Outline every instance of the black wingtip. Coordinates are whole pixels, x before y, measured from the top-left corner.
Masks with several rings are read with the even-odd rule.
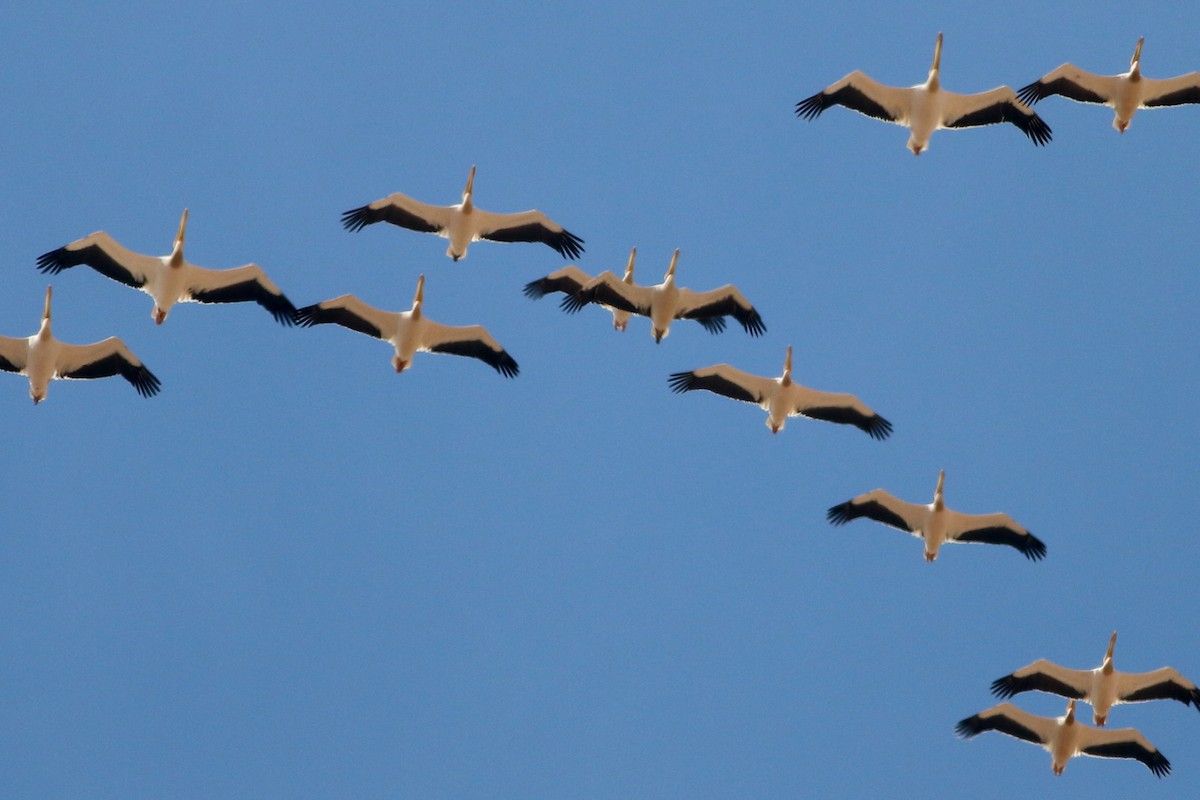
[[[984,730],[981,717],[977,714],[962,720],[957,723],[955,727],[956,734],[959,738],[968,739],[972,738],[980,733]]]
[[[1012,675],[1007,675],[993,681],[990,686],[990,690],[994,696],[1003,699],[1009,698],[1017,694],[1016,681]]]
[[[47,274],[57,274],[73,265],[66,260],[67,249],[63,247],[38,256],[36,264],[38,270]]]
[[[672,391],[676,393],[683,393],[693,388],[694,374],[690,371],[685,372],[679,372],[670,374],[668,378],[668,383]]]
[[[584,252],[583,244],[584,240],[568,231],[564,229],[560,235],[555,239],[552,245],[556,251],[566,259],[571,260],[576,259]]]
[[[310,327],[318,324],[316,318],[316,314],[319,304],[314,304],[296,310],[293,315],[293,323],[299,327]]]
[[[1033,106],[1043,98],[1040,81],[1035,81],[1021,88],[1017,93],[1018,99],[1023,103],[1029,106]]]
[[[503,376],[509,378],[514,378],[518,376],[519,372],[519,367],[516,361],[505,351],[502,350],[494,367]]]
[[[853,518],[850,512],[852,505],[851,500],[831,507],[827,511],[826,517],[827,521],[834,525],[844,525]]]
[[[131,381],[135,389],[140,396],[148,398],[155,395],[160,391],[161,383],[159,379],[143,365],[136,372]]]
[[[528,282],[524,287],[522,291],[525,296],[531,299],[537,300],[545,296],[547,292],[544,287],[544,283],[542,279]]]
[[[1050,142],[1052,138],[1052,132],[1049,126],[1038,115],[1034,114],[1029,120],[1026,133],[1036,146],[1043,146]]]
[[[892,424],[886,419],[877,414],[867,422],[866,431],[871,438],[881,441],[887,439],[891,434],[893,430]]]
[[[341,216],[341,220],[345,229],[352,232],[358,231],[375,220],[371,219],[370,209],[369,205],[345,211]]]
[[[560,304],[560,308],[569,313],[576,313],[591,302],[592,293],[579,292],[566,294]]]
[[[750,335],[754,337],[760,337],[767,331],[760,315],[755,309],[751,308],[747,315],[740,321],[745,331]]]
[[[1148,758],[1147,765],[1154,775],[1160,778],[1164,777],[1170,774],[1171,770],[1171,764],[1161,753],[1156,750]]]
[[[795,109],[796,116],[803,119],[811,121],[820,115],[825,108],[823,100],[824,96],[824,92],[819,92],[797,103]]]
[[[1027,531],[1027,539],[1021,549],[1022,553],[1030,560],[1037,561],[1044,559],[1047,551],[1046,545]]]

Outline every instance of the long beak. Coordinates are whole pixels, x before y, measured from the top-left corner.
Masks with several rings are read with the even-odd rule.
[[[634,268],[637,249],[635,245],[631,250],[626,269],[623,280],[627,283],[633,283]]]
[[[44,308],[43,319],[48,321],[51,317],[51,308],[52,286],[48,286],[46,291]]]
[[[1068,724],[1074,722],[1076,701],[1073,697],[1068,703],[1066,715],[1064,721]]]
[[[1131,68],[1140,62],[1140,55],[1144,41],[1144,36],[1139,38],[1132,57],[1130,63]]]
[[[680,251],[677,247],[674,252],[667,272],[666,277],[674,276]]]
[[[186,207],[182,213],[179,227],[175,241],[177,247],[182,248],[185,240],[186,227],[189,215],[189,211]]]
[[[423,290],[425,278],[423,274],[421,274],[418,279],[417,287],[414,298],[414,306],[423,303]]]
[[[1105,661],[1110,661],[1112,658],[1117,638],[1117,632],[1114,631],[1110,638],[1110,641],[1105,656]]]
[[[464,199],[470,197],[473,191],[473,182],[476,170],[476,166],[472,165],[471,169],[470,169],[466,185],[463,193]]]
[[[940,70],[940,60],[943,42],[943,33],[939,32],[937,36],[934,55],[931,68],[931,71],[936,71]]]
[[[935,495],[943,495],[944,479],[944,470],[939,470],[938,482],[935,491]]]
[[[789,345],[786,350],[784,370],[781,379],[781,383],[786,386],[790,384],[792,368],[792,357],[793,349],[792,345]]]

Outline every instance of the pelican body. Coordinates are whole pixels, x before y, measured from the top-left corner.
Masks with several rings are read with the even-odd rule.
[[[1161,699],[1171,699],[1200,709],[1200,689],[1170,666],[1144,673],[1122,673],[1113,668],[1113,653],[1117,636],[1115,631],[1111,637],[1102,664],[1093,670],[1077,670],[1061,667],[1045,659],[1041,659],[993,682],[991,688],[996,697],[1007,698],[1025,691],[1037,690],[1084,701],[1092,705],[1094,725],[1105,726],[1110,709],[1115,705]]]
[[[160,257],[146,256],[128,250],[103,231],[96,232],[56,250],[41,255],[37,261],[38,269],[44,273],[55,274],[84,263],[109,278],[149,294],[156,301],[151,316],[157,324],[162,324],[173,306],[179,302],[222,303],[255,301],[269,312],[282,325],[293,325],[294,306],[258,265],[250,264],[229,270],[213,270],[194,265],[183,259],[188,210],[184,209],[171,254]]]
[[[1077,722],[1075,718],[1075,699],[1070,699],[1065,716],[1057,718],[1042,717],[1028,713],[1006,702],[962,720],[956,725],[956,732],[962,738],[972,738],[982,732],[993,730],[1042,746],[1051,753],[1053,774],[1061,775],[1070,759],[1077,755],[1111,758],[1132,758],[1140,761],[1148,767],[1155,776],[1162,777],[1170,773],[1171,764],[1140,732],[1132,728],[1108,730],[1092,728]]]
[[[25,339],[0,337],[0,370],[22,374],[28,378],[31,398],[35,405],[45,399],[50,381],[54,379],[91,379],[120,375],[128,381],[142,397],[151,397],[159,392],[160,382],[127,347],[119,338],[113,337],[88,345],[75,345],[62,342],[54,337],[51,327],[51,309],[52,287],[47,287],[43,315],[38,333]]]
[[[906,88],[886,86],[875,81],[864,73],[856,70],[820,92],[796,104],[796,115],[812,121],[831,105],[842,105],[867,116],[908,127],[911,133],[907,145],[916,157],[928,148],[930,138],[937,129],[973,127],[1007,122],[1014,124],[1036,145],[1043,145],[1051,141],[1051,128],[1019,98],[1012,88],[1004,85],[982,93],[964,95],[942,90],[940,82],[940,60],[943,36],[938,33],[932,65],[926,83]]]
[[[788,417],[801,416],[842,424],[851,424],[878,440],[886,439],[892,431],[891,423],[870,409],[853,395],[822,392],[801,386],[792,380],[792,347],[788,346],[783,374],[778,378],[756,376],[723,364],[688,372],[673,373],[669,378],[669,385],[674,392],[679,393],[695,390],[705,390],[744,402],[755,404],[767,411],[766,425],[774,435],[784,428]]]
[[[948,542],[970,542],[1007,545],[1015,548],[1032,561],[1045,557],[1046,546],[1005,513],[970,515],[947,509],[944,503],[944,469],[939,474],[933,502],[926,505],[908,503],[881,489],[877,489],[830,508],[826,517],[833,525],[842,525],[856,518],[865,517],[909,533],[924,540],[924,560],[931,563],[936,559],[941,546]]]
[[[419,278],[412,308],[405,312],[388,312],[373,307],[349,294],[299,309],[296,314],[296,324],[306,327],[318,324],[334,323],[390,343],[394,349],[392,364],[398,374],[411,364],[416,351],[431,352],[473,357],[488,364],[505,377],[515,377],[519,371],[517,363],[481,325],[454,327],[440,324],[425,317],[423,311],[424,274]]]
[[[1021,100],[1032,105],[1051,95],[1060,95],[1080,102],[1110,106],[1114,109],[1113,127],[1120,133],[1124,133],[1130,125],[1133,116],[1139,108],[1151,108],[1200,103],[1200,72],[1193,72],[1167,79],[1154,79],[1143,76],[1140,67],[1140,56],[1144,40],[1142,36],[1138,41],[1130,61],[1130,70],[1119,75],[1103,76],[1082,70],[1069,63],[1065,63],[1036,81],[1024,86],[1018,94]]]
[[[675,274],[680,251],[676,248],[662,283],[655,286],[640,286],[632,282],[632,255],[625,279],[620,279],[610,271],[605,271],[562,300],[561,308],[573,314],[591,302],[631,314],[649,317],[651,324],[651,332],[657,344],[668,335],[671,323],[676,319],[693,319],[711,333],[720,333],[726,328],[725,316],[733,316],[751,336],[761,336],[766,330],[760,315],[735,286],[727,285],[707,292],[698,292],[676,285]]]
[[[537,210],[508,214],[488,212],[477,208],[473,202],[473,181],[476,168],[472,165],[460,204],[448,206],[433,206],[397,193],[343,213],[342,222],[346,230],[357,231],[368,225],[382,221],[415,231],[435,234],[450,240],[446,253],[454,262],[466,257],[469,244],[482,239],[504,242],[541,242],[553,248],[565,258],[577,258],[583,251],[583,240],[569,232]]]
[[[592,281],[593,277],[577,267],[571,264],[540,279],[532,281],[525,285],[523,292],[530,299],[539,299],[553,292],[560,292],[569,296],[575,294]],[[597,303],[612,313],[613,326],[616,331],[624,332],[632,315],[631,312],[602,303]],[[632,286],[634,281],[634,268],[637,248],[633,247],[621,282]]]

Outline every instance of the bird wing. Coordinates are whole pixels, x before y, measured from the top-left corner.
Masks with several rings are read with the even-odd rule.
[[[549,245],[565,258],[577,259],[583,251],[582,239],[566,230],[539,211],[533,210],[510,214],[501,214],[475,209],[473,213],[478,238],[502,242],[539,242]]]
[[[393,318],[397,315],[393,312],[387,312],[369,305],[353,295],[348,294],[299,309],[295,315],[295,323],[302,327],[331,323],[336,324],[375,338],[385,339],[384,330],[392,327]]]
[[[396,193],[372,202],[368,205],[346,211],[342,215],[343,227],[350,231],[358,231],[367,225],[379,222],[386,222],[418,232],[437,233],[447,229],[456,207],[452,206],[436,206],[423,203],[400,193]]]
[[[1081,700],[1086,699],[1090,691],[1093,675],[1092,671],[1077,670],[1065,668],[1044,659],[1040,659],[992,682],[991,687],[992,693],[1001,698],[1007,698],[1026,691],[1039,691]]]
[[[1148,108],[1200,103],[1200,72],[1193,72],[1187,74],[1167,79],[1155,79],[1143,78],[1144,84],[1142,106]]]
[[[1084,755],[1109,758],[1130,758],[1138,760],[1144,764],[1158,777],[1163,777],[1170,773],[1170,763],[1140,732],[1133,728],[1117,729],[1100,729],[1080,725],[1077,734],[1077,750]]]
[[[560,305],[563,310],[574,313],[590,303],[596,303],[607,307],[645,316],[649,315],[653,293],[650,288],[627,284],[610,271],[606,270],[589,281],[578,291],[565,297]]]
[[[1117,677],[1117,697],[1120,702],[1139,702],[1160,699],[1170,699],[1196,706],[1200,711],[1200,689],[1172,667],[1164,667],[1154,671],[1143,673],[1119,673]]]
[[[867,433],[873,438],[879,440],[886,439],[892,431],[891,423],[874,412],[853,395],[841,393],[831,393],[814,390],[794,384],[797,391],[797,401],[792,414],[842,424],[851,424]]]
[[[751,336],[761,336],[766,330],[759,314],[739,291],[731,284],[706,292],[697,292],[684,288],[679,288],[679,303],[675,317],[681,319],[694,319],[702,322],[706,321],[721,320],[723,330],[723,316],[733,316]]]
[[[540,279],[527,283],[522,292],[531,299],[539,299],[549,293],[560,292],[570,295],[576,293],[593,278],[574,265],[568,265]]]
[[[430,352],[450,354],[475,358],[485,362],[506,377],[516,377],[519,371],[517,363],[481,325],[463,326],[447,326],[423,318],[419,349]]]
[[[1005,545],[1014,547],[1031,560],[1039,560],[1045,557],[1046,549],[1045,544],[1031,534],[1006,514],[1000,513],[980,515],[972,515],[946,510],[946,538],[954,541]]]
[[[110,337],[102,341],[87,345],[61,344],[56,362],[56,376],[66,379],[91,379],[109,377],[118,374],[132,384],[141,396],[148,397],[158,394],[161,382],[136,357],[118,337]]]
[[[1035,112],[1017,98],[1016,93],[1009,87],[1003,86],[985,92],[974,94],[959,94],[943,91],[944,98],[942,126],[946,128],[959,128],[979,126],[1008,122],[1014,124],[1036,145],[1043,145],[1051,141],[1051,129]]]
[[[141,288],[155,270],[162,267],[161,259],[136,253],[119,244],[106,233],[100,230],[56,250],[42,254],[37,260],[37,267],[42,273],[57,274],[66,269],[83,264],[89,266],[109,278],[134,288]]]
[[[983,732],[992,730],[1043,746],[1052,740],[1058,724],[1056,719],[1033,715],[1005,702],[960,721],[956,726],[956,734],[962,738],[971,738]]]
[[[1069,63],[1065,63],[1040,79],[1025,86],[1018,93],[1019,100],[1027,104],[1032,105],[1043,99],[1052,95],[1060,95],[1079,102],[1106,105],[1112,103],[1118,92],[1121,81],[1121,76],[1102,76],[1082,70]]]
[[[229,303],[254,301],[270,312],[277,321],[288,326],[292,325],[296,309],[258,265],[249,264],[241,267],[225,270],[214,270],[189,265],[187,291],[190,299],[202,303]]]
[[[795,111],[797,116],[812,121],[831,105],[841,105],[870,117],[902,125],[907,124],[911,106],[912,89],[905,87],[893,87],[878,83],[862,72],[856,70],[818,93],[797,103]]]
[[[18,373],[22,372],[26,367],[28,355],[28,340],[8,337],[0,336],[0,370]]]
[[[680,393],[695,390],[705,390],[737,400],[760,405],[776,385],[775,379],[752,375],[726,364],[720,364],[693,371],[674,373],[669,376],[669,384],[673,392]]]
[[[866,517],[886,525],[917,536],[921,535],[920,529],[928,510],[926,506],[906,502],[881,489],[876,489],[834,506],[827,510],[827,520],[834,525],[842,525],[854,519]]]

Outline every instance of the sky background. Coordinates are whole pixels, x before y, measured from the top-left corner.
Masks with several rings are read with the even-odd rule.
[[[381,308],[407,310],[420,273],[430,319],[486,326],[522,367],[513,381],[472,360],[425,354],[396,376],[389,346],[335,326],[287,330],[256,306],[179,306],[156,328],[149,299],[82,267],[54,277],[54,332],[79,344],[118,334],[162,381],[161,395],[143,400],[124,381],[56,382],[36,409],[24,378],[1,375],[4,556],[0,557],[0,795],[11,798],[977,797],[1195,798],[1200,781],[1200,718],[1176,702],[1118,707],[1109,726],[1137,726],[1173,763],[1173,775],[1158,781],[1140,763],[1076,759],[1055,779],[1047,752],[995,733],[961,742],[954,723],[995,703],[989,682],[1042,656],[1076,669],[1097,666],[1115,629],[1117,668],[1140,672],[1169,664],[1200,681],[1196,610],[1197,359],[1196,178],[1200,108],[1141,111],[1121,137],[1108,110],[1051,97],[1038,106],[1055,139],[1039,149],[1011,126],[937,133],[920,159],[905,150],[907,132],[838,108],[803,123],[793,105],[857,68],[892,86],[924,81],[938,30],[944,31],[943,86],[963,93],[1028,83],[1066,61],[1102,74],[1121,73],[1142,34],[1144,73],[1163,78],[1200,68],[1195,4],[1063,3],[612,3],[590,8],[548,3],[162,4],[33,3],[1,12],[0,335],[34,334],[46,285],[35,257],[99,229],[138,253],[167,254],[183,207],[190,208],[187,259],[217,269],[257,261],[299,307],[350,292]],[[635,244],[639,281],[657,284],[677,246],[679,284],[703,291],[732,281],[763,314],[763,338],[679,322],[658,346],[641,318],[620,335],[600,308],[569,315],[520,289],[565,264],[549,247],[481,242],[457,265],[444,256],[446,241],[384,225],[346,233],[339,214],[398,190],[432,204],[456,203],[472,163],[477,205],[496,212],[538,208],[587,241],[581,269],[620,271]],[[951,546],[926,565],[918,541],[865,519],[834,529],[825,509],[875,487],[928,503],[941,468],[952,509],[1009,513],[1048,545],[1043,563],[1003,547]],[[725,362],[755,374],[778,376],[790,343],[800,384],[856,394],[895,425],[890,440],[798,417],[773,438],[761,410],[707,393],[671,394],[667,374]],[[1036,714],[1061,715],[1066,701],[1028,693],[1015,702]]]

